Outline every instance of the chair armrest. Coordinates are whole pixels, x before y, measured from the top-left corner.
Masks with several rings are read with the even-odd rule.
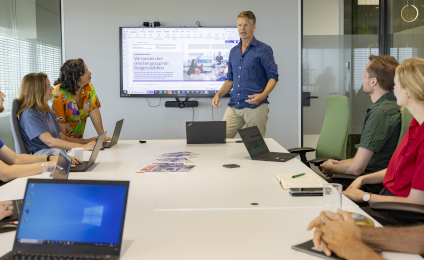
[[[289,149],[287,150],[291,153],[301,153],[312,152],[316,150],[314,148],[306,147],[301,147],[299,148],[295,148]]]
[[[338,157],[322,157],[324,158],[319,158],[313,159],[308,161],[308,163],[315,164],[313,165],[318,166],[324,162],[330,159],[336,160],[340,161],[342,159]]]
[[[416,220],[423,220],[424,218],[424,206],[422,205],[405,203],[393,202],[376,202],[370,204],[370,208],[376,211],[381,211],[385,212],[394,217],[404,218]]]
[[[332,176],[331,175],[331,179],[336,180],[352,180],[352,181],[356,179],[361,176],[350,175],[344,174],[336,174]]]

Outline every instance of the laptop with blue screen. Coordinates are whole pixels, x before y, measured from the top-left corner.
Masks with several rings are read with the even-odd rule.
[[[103,181],[81,180],[39,179],[28,179],[21,216],[19,222],[12,251],[0,258],[1,259],[78,259],[83,260],[96,259],[119,259],[121,248],[129,185],[129,181]]]

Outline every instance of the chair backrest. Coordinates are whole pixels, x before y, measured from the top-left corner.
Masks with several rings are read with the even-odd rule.
[[[16,116],[17,112],[20,108],[20,104],[17,99],[13,99],[12,106],[10,115],[10,119],[13,136],[14,138],[15,150],[17,154],[26,154],[28,153],[23,140],[20,132],[18,120]]]
[[[404,108],[402,112],[401,113],[401,130],[399,139],[398,144],[398,146],[403,137],[409,128],[411,121],[414,117],[413,116],[407,108]]]
[[[334,95],[327,98],[325,118],[316,148],[316,158],[329,157],[338,157],[342,159],[346,159],[346,151],[350,114],[349,102],[347,97]]]

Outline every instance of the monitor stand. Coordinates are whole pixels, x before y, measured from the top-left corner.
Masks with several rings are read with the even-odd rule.
[[[180,101],[179,98],[175,97],[176,101],[166,101],[165,103],[165,107],[177,107],[181,108],[188,107],[197,107],[198,105],[198,101],[191,101],[187,100],[190,98],[186,97],[184,101]]]

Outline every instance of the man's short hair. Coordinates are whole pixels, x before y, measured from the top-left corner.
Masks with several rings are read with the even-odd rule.
[[[256,23],[256,18],[253,12],[249,11],[244,11],[240,13],[237,17],[237,18],[242,17],[250,19],[252,24],[255,25]]]
[[[367,70],[369,74],[369,78],[377,78],[379,85],[383,90],[388,91],[393,91],[394,87],[394,80],[396,67],[400,64],[398,62],[395,58],[388,55],[380,55],[376,56],[374,55],[369,56],[370,64]]]

